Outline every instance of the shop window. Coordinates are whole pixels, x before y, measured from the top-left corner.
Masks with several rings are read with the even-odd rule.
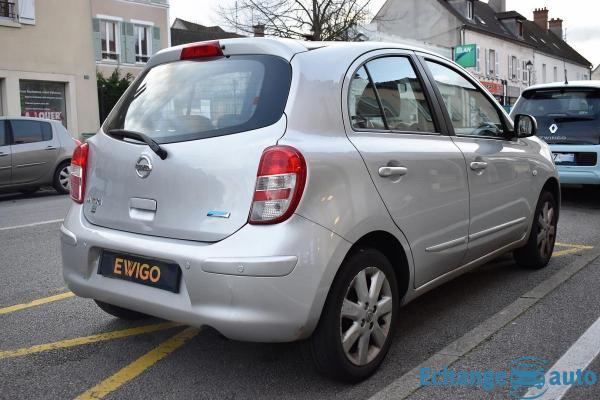
[[[65,128],[67,127],[66,108],[65,83],[44,81],[28,80],[20,80],[20,90],[21,116],[36,117],[61,121]]]

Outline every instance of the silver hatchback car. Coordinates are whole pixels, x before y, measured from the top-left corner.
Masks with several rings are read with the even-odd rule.
[[[26,117],[0,117],[0,189],[14,189],[26,194],[35,193],[42,185],[52,185],[57,192],[63,194],[69,193],[69,167],[71,157],[76,146],[79,142],[71,137],[60,121]]]
[[[553,252],[560,201],[559,182],[548,146],[536,137],[536,119],[525,115],[516,116],[515,125],[485,89],[463,69],[438,55],[396,44],[368,43],[311,43],[263,38],[222,40],[171,48],[157,53],[116,106],[96,136],[74,150],[71,172],[71,197],[75,200],[61,228],[64,279],[78,296],[93,298],[103,310],[124,319],[151,315],[192,325],[213,327],[228,338],[247,341],[284,342],[307,339],[318,369],[333,378],[349,381],[363,380],[375,371],[390,347],[399,307],[431,289],[506,252],[513,251],[518,264],[531,268],[545,267]]]

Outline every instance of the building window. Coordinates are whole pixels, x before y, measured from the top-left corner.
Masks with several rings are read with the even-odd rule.
[[[15,2],[13,1],[0,0],[0,18],[8,18],[12,19],[16,18],[15,6]]]
[[[553,82],[558,82],[558,69],[555,65],[554,70],[554,77]]]
[[[511,59],[511,79],[515,80],[516,78],[517,80],[518,68],[518,60],[516,56],[512,56]]]
[[[102,59],[106,60],[119,61],[118,42],[118,35],[119,31],[118,26],[118,22],[114,21],[110,21],[100,20],[100,35],[101,39]]]
[[[470,20],[472,20],[474,16],[473,6],[473,2],[469,0],[467,2],[466,17]]]
[[[527,62],[524,60],[522,60],[522,63],[521,68],[522,74],[521,78],[523,83],[528,83],[529,81],[529,71],[527,67]]]
[[[489,66],[488,71],[490,76],[492,76],[492,77],[497,75],[497,68],[496,51],[490,49],[489,52],[489,59],[488,57],[489,62]]]
[[[547,83],[547,68],[546,64],[543,64],[542,67],[542,83]]]
[[[135,25],[135,40],[136,62],[144,63],[148,61],[150,57],[151,53],[151,36],[150,31],[151,27],[139,25]]]
[[[522,21],[517,21],[517,27],[519,35],[522,38],[524,34],[524,26]]]
[[[20,92],[21,114],[23,116],[49,119],[61,121],[64,126],[67,127],[66,108],[65,83],[59,82],[28,80],[19,80]]]

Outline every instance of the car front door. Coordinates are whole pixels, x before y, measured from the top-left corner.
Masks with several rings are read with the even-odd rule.
[[[8,185],[11,183],[12,155],[8,131],[6,127],[6,120],[0,120],[0,187]]]
[[[445,124],[438,116],[441,112],[439,104],[431,101],[431,86],[420,78],[422,70],[411,53],[403,54],[382,52],[376,58],[359,60],[352,66],[343,92],[347,98],[345,105],[348,137],[361,154],[378,191],[393,220],[407,238],[412,250],[415,267],[415,286],[419,287],[459,266],[466,252],[469,219],[467,178],[464,157],[450,137],[445,134]]]
[[[12,135],[12,184],[24,184],[37,181],[53,172],[52,169],[59,151],[60,144],[58,138],[53,134],[51,126],[49,122],[23,119],[15,119],[9,121]]]
[[[448,63],[432,59],[425,61],[431,77],[438,89],[437,93],[445,106],[447,124],[452,126],[454,133],[453,140],[463,153],[466,159],[470,194],[470,217],[469,240],[466,262],[476,260],[524,238],[527,234],[530,219],[533,190],[533,171],[526,142],[513,138],[512,129],[496,101],[469,77]]]

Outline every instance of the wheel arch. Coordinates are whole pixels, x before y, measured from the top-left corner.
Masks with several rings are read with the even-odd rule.
[[[542,192],[547,191],[551,193],[554,197],[557,203],[557,222],[560,216],[561,193],[560,186],[558,179],[554,177],[550,177],[545,183],[542,189]]]

